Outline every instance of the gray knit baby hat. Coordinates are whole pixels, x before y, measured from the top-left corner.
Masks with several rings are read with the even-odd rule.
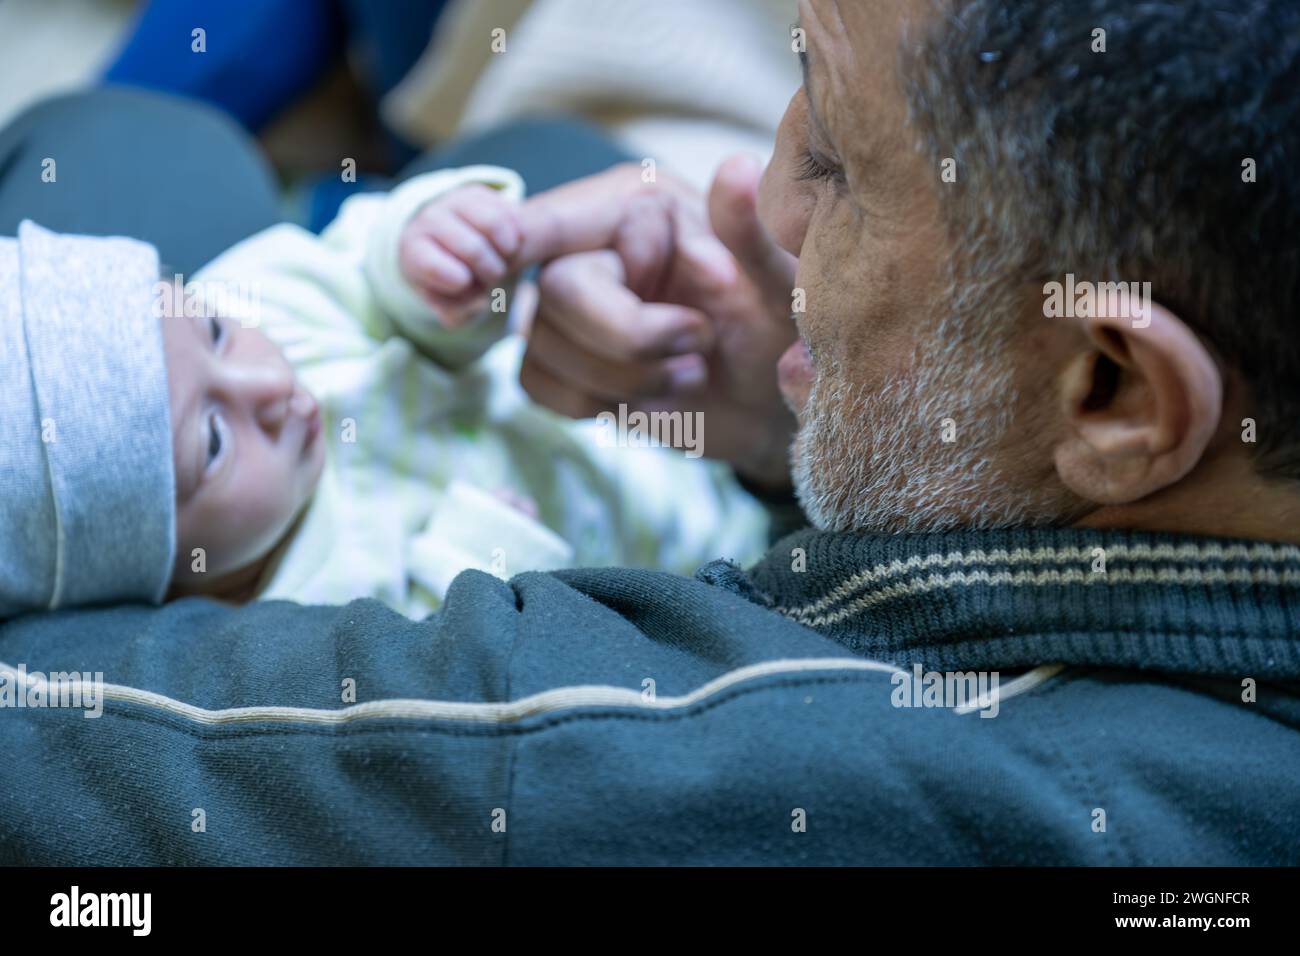
[[[175,493],[169,402],[160,320],[153,311],[153,294],[159,279],[159,258],[153,246],[131,239],[60,235],[24,220],[15,239],[0,239],[0,619],[28,611],[110,602],[163,600],[170,579],[175,549]]]

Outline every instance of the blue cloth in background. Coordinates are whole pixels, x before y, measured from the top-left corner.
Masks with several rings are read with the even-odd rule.
[[[311,88],[345,49],[346,24],[334,0],[224,0],[220,5],[194,0],[153,0],[144,7],[124,48],[103,75],[105,83],[144,87],[203,101],[228,113],[249,131],[255,131]],[[206,52],[193,52],[193,29],[205,29]]]
[[[370,0],[340,0],[347,25],[348,47],[376,103],[402,80],[425,51],[447,0],[385,0],[381,4]],[[418,156],[421,149],[385,127],[393,169],[400,168]]]
[[[448,0],[345,0],[341,0],[349,46],[370,89],[378,98],[384,96],[403,79],[424,52],[430,41],[434,27]]]
[[[104,83],[145,87],[204,101],[223,110],[254,132],[310,90],[349,48],[356,55],[361,81],[377,100],[398,84],[425,50],[446,0],[385,0],[381,4],[359,0],[225,0],[220,5],[197,0],[153,0],[144,7],[124,48],[105,72]],[[416,150],[392,136],[395,156],[399,165],[414,157]],[[206,52],[194,52],[192,30],[205,29]]]

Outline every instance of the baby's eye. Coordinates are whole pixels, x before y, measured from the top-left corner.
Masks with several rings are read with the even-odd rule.
[[[218,344],[222,337],[223,333],[221,324],[216,317],[210,318],[210,326],[212,342],[214,346]]]
[[[214,412],[209,418],[209,435],[207,464],[209,468],[219,456],[223,446],[223,440],[221,426],[218,415]]]

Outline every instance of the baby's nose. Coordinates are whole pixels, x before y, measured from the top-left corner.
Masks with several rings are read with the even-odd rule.
[[[272,362],[246,363],[231,369],[232,390],[238,393],[260,426],[272,432],[277,431],[282,427],[290,411],[290,401],[295,390],[295,380],[292,369],[286,362]]]
[[[255,413],[259,426],[270,433],[278,433],[283,426],[288,415],[289,403],[288,398],[271,398],[256,405]]]

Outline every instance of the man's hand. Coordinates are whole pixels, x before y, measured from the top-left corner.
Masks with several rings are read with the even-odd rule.
[[[640,183],[636,166],[581,181],[535,198],[523,208],[524,247],[537,259],[585,248],[601,250],[561,257],[547,265],[540,276],[540,300],[521,374],[524,387],[537,402],[574,417],[589,417],[623,403],[638,410],[703,412],[705,455],[730,461],[744,477],[774,490],[789,486],[787,451],[795,423],[776,386],[777,358],[796,338],[790,315],[795,259],[772,243],[757,220],[756,191],[761,169],[750,157],[733,157],[719,169],[706,204],[686,187],[660,174],[661,182],[652,187]]]
[[[423,206],[404,228],[399,245],[399,263],[403,275],[436,310],[441,323],[451,329],[463,326],[484,308],[487,290],[508,276],[508,264],[520,250],[519,205],[484,184],[470,184],[454,190]]]

